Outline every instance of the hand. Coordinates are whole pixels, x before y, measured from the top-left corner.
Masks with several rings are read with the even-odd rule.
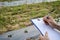
[[[40,36],[39,40],[49,40],[47,31],[45,34],[45,36],[40,35]]]
[[[50,27],[56,28],[57,23],[55,21],[50,15],[47,20],[47,16],[46,15],[43,19],[46,24],[52,26]]]

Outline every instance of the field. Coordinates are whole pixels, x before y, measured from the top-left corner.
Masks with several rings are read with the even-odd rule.
[[[3,33],[8,31],[20,29],[28,26],[32,25],[32,22],[31,24],[30,19],[35,18],[43,17],[49,13],[47,12],[50,12],[54,7],[55,9],[55,10],[54,14],[51,15],[55,18],[56,18],[60,17],[60,1],[55,1],[57,2],[49,2],[51,3],[46,2],[34,4],[26,4],[18,6],[11,7],[13,6],[9,7],[0,7],[0,33]]]

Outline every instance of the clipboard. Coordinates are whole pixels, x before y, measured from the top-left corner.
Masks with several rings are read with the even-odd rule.
[[[48,37],[49,35],[50,40],[60,40],[60,33],[55,30],[48,25],[45,24],[43,20],[43,18],[38,18],[36,19],[31,19],[31,21],[34,25],[39,31],[42,35],[45,35],[46,32],[48,32]]]

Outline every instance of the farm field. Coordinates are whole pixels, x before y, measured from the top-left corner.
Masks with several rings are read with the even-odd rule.
[[[33,4],[26,4],[18,6],[15,6],[11,7],[13,6],[7,7],[0,7],[0,33],[3,33],[8,31],[15,30],[27,27],[28,26],[32,25],[32,22],[31,24],[30,19],[34,18],[38,18],[43,17],[49,13],[47,12],[50,12],[54,7],[55,9],[55,10],[54,14],[50,15],[53,16],[55,18],[56,18],[60,17],[60,1],[55,1],[57,2],[46,2]]]

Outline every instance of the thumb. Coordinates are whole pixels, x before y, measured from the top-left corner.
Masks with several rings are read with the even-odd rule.
[[[40,34],[40,38],[43,38],[42,34],[41,36]]]
[[[45,38],[41,35],[40,34],[39,40],[43,40],[41,39]]]
[[[45,35],[45,37],[48,37],[48,32],[46,32]]]

